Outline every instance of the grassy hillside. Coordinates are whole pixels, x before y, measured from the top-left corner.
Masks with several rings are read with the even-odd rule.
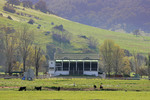
[[[107,39],[111,39],[113,40],[123,48],[131,51],[131,53],[134,49],[137,52],[142,53],[146,53],[150,52],[150,37],[143,37],[148,41],[144,41],[142,37],[137,37],[131,34],[119,33],[111,31],[100,29],[98,28],[85,25],[70,21],[54,15],[50,14],[46,14],[36,10],[30,9],[25,8],[25,10],[22,10],[23,8],[19,6],[15,6],[19,8],[17,10],[16,8],[16,13],[10,13],[5,11],[4,12],[2,8],[5,2],[4,0],[1,0],[0,5],[0,13],[4,14],[3,15],[3,17],[0,17],[0,24],[11,25],[15,27],[15,28],[19,28],[22,24],[22,23],[26,23],[31,19],[32,19],[36,22],[32,25],[30,25],[31,28],[36,31],[35,38],[35,44],[41,45],[41,46],[45,51],[46,47],[46,44],[54,44],[58,46],[58,47],[61,46],[65,52],[81,52],[81,49],[84,48],[88,48],[87,44],[87,40],[80,37],[77,35],[80,35],[88,37],[92,36],[97,39],[100,45],[101,45],[104,40]],[[52,29],[55,25],[60,25],[62,24],[65,30],[66,30],[72,35],[71,42],[69,45],[65,45],[57,43],[54,42],[51,36],[52,36]],[[7,17],[8,15],[12,17],[13,19],[14,20],[9,20]],[[49,35],[45,35],[45,31],[46,32],[49,31],[51,32]],[[40,29],[37,29],[38,24],[42,25]],[[21,13],[25,14],[23,16],[21,15],[15,14],[17,13],[21,14]],[[54,25],[51,24],[53,21]],[[30,17],[27,15],[31,15]]]
[[[94,26],[107,29],[115,30],[122,29],[128,32],[132,32],[136,29],[140,29],[144,31],[149,33],[150,31],[149,26],[150,28],[150,21],[149,16],[150,18],[150,14],[148,11],[150,10],[149,5],[150,5],[150,1],[148,0],[107,0],[109,1],[105,0],[45,0],[45,1],[47,4],[49,9],[60,16],[64,18],[66,18],[70,20],[79,22],[87,25]]]

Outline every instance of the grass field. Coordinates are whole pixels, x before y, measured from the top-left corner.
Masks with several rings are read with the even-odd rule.
[[[22,90],[22,92],[16,91],[15,92],[11,91],[0,91],[0,100],[11,100],[9,99],[14,100],[57,100],[55,99],[60,100],[149,100],[150,96],[150,92],[132,92],[134,91],[129,92],[119,91],[114,92],[108,91],[110,92],[96,91],[58,91],[60,92],[54,91],[27,91],[23,92]]]
[[[100,45],[102,44],[105,39],[111,39],[113,40],[119,45],[123,48],[131,51],[132,53],[133,51],[133,50],[140,53],[148,53],[150,49],[150,45],[149,47],[150,41],[150,37],[144,37],[145,39],[144,41],[142,37],[137,37],[131,34],[121,33],[110,31],[98,28],[85,25],[70,21],[54,15],[50,14],[46,14],[39,11],[36,11],[32,9],[28,9],[22,10],[22,7],[19,6],[17,7],[21,9],[16,9],[16,12],[19,13],[24,13],[29,14],[33,16],[39,17],[39,19],[34,18],[32,17],[33,20],[35,20],[35,24],[34,25],[30,25],[31,28],[36,31],[35,38],[35,44],[36,44],[40,45],[45,51],[46,45],[46,44],[53,43],[53,41],[51,37],[51,34],[47,35],[44,34],[44,32],[48,31],[52,31],[52,27],[53,27],[56,25],[60,25],[62,24],[65,30],[69,31],[72,35],[71,43],[69,47],[63,47],[64,51],[69,52],[81,52],[81,49],[84,48],[88,48],[87,41],[88,40],[78,37],[78,35],[84,35],[87,37],[93,36],[93,37],[97,39]],[[10,13],[2,10],[2,6],[4,5],[4,0],[1,0],[0,5],[0,13],[3,13],[4,17],[0,17],[0,24],[10,25],[10,24],[17,28],[23,24],[21,23],[26,23],[32,18],[25,16],[23,16],[15,14]],[[14,20],[12,21],[6,18],[9,14]],[[42,25],[41,28],[42,29],[37,29],[38,24]],[[54,25],[50,25],[53,21]]]
[[[76,78],[67,79],[61,78],[52,78],[50,79],[37,79],[33,81],[26,81],[19,79],[0,79],[0,100],[11,100],[19,100],[21,97],[21,100],[49,100],[56,99],[63,100],[61,99],[68,100],[149,100],[150,96],[150,81],[148,80],[120,80],[96,79]],[[27,87],[27,91],[18,91],[18,88],[21,86],[25,86]],[[38,91],[34,90],[35,85],[36,86],[42,86],[42,91]],[[58,91],[53,89],[49,89],[52,87],[57,87],[60,86],[62,90]],[[99,87],[100,83],[103,83],[104,90],[100,90]],[[93,84],[97,85],[97,89],[93,89]]]
[[[18,79],[0,79],[0,86],[3,87],[14,87],[27,86],[28,91],[29,90],[31,90],[35,87],[33,86],[41,86],[47,90],[46,87],[50,88],[53,87],[57,87],[59,86],[67,89],[67,88],[84,90],[87,89],[93,89],[93,85],[97,85],[98,89],[96,90],[98,90],[101,83],[103,83],[104,89],[107,90],[114,90],[125,91],[123,90],[134,91],[138,90],[141,91],[150,91],[150,81],[148,80],[119,80],[97,79],[93,78],[95,79],[77,78],[66,79],[60,78],[53,78],[49,79],[37,79],[33,81],[29,81]],[[5,88],[1,88],[0,90],[5,90]],[[16,88],[14,88],[14,90],[19,90]],[[7,88],[6,89],[7,91]]]

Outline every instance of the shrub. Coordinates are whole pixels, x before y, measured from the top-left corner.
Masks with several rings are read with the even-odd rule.
[[[11,17],[11,16],[6,17],[11,20],[13,20]]]
[[[3,10],[13,13],[17,12],[16,11],[14,8],[8,5],[5,5],[3,8]]]
[[[0,12],[0,16],[3,16],[2,12],[1,14]]]
[[[54,33],[52,36],[53,40],[60,42],[66,43],[70,43],[70,40],[68,36],[66,35],[61,36],[60,34]]]
[[[61,31],[65,31],[65,28],[64,30],[63,25],[59,25],[58,27],[57,25],[53,28],[58,30]]]
[[[54,22],[51,22],[51,25],[54,25]]]
[[[34,20],[32,19],[30,19],[28,23],[30,24],[34,24]]]

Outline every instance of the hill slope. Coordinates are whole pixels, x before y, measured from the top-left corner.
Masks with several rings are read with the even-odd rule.
[[[128,32],[133,32],[133,30],[137,29],[141,29],[146,32],[150,32],[150,28],[149,30],[150,24],[150,9],[149,4],[150,6],[150,0],[44,0],[46,1],[49,8],[51,10],[55,13],[64,18],[66,18],[70,20],[79,22],[84,24],[98,27],[106,29],[116,30],[118,29],[122,29]]]
[[[39,11],[36,11],[32,9],[25,8],[25,10],[22,10],[23,8],[19,6],[17,6],[16,13],[10,13],[2,10],[2,6],[3,6],[5,2],[2,0],[1,0],[0,5],[0,13],[4,14],[3,15],[3,17],[0,17],[0,24],[10,25],[10,23],[13,27],[17,28],[23,24],[21,23],[26,23],[31,19],[32,19],[36,22],[32,25],[30,25],[33,30],[36,30],[37,33],[35,35],[35,44],[37,44],[41,46],[45,51],[46,49],[46,45],[49,44],[53,44],[57,46],[58,47],[63,48],[63,51],[67,53],[70,52],[70,53],[75,52],[82,52],[84,48],[85,49],[89,49],[87,44],[88,42],[88,40],[84,38],[83,38],[79,36],[84,36],[88,38],[91,36],[98,40],[99,44],[103,44],[101,43],[106,39],[111,39],[113,40],[123,48],[131,51],[135,50],[140,53],[148,53],[150,49],[150,37],[143,37],[148,41],[144,41],[142,37],[137,37],[131,34],[119,33],[111,31],[100,29],[98,28],[85,25],[70,21],[54,15],[48,14],[43,13]],[[70,33],[72,37],[70,43],[71,44],[63,44],[56,42],[52,39],[52,35],[53,27],[57,25],[63,25],[63,27],[66,31]],[[7,17],[8,15],[12,17],[13,19],[14,20],[9,20]],[[37,27],[40,23],[41,27],[40,29],[37,29]],[[50,32],[50,34],[45,34],[45,32]],[[98,50],[99,49],[95,50],[98,51]],[[29,16],[30,14],[30,18]]]

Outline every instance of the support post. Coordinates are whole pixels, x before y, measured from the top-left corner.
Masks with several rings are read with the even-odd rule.
[[[90,63],[90,72],[91,70],[92,65],[91,64],[91,60]]]
[[[83,73],[84,71],[84,60],[83,62]]]
[[[70,70],[70,59],[69,61],[69,72]]]
[[[63,59],[62,62],[62,67],[61,71],[63,71]]]
[[[76,62],[76,72],[77,70],[77,60]]]

